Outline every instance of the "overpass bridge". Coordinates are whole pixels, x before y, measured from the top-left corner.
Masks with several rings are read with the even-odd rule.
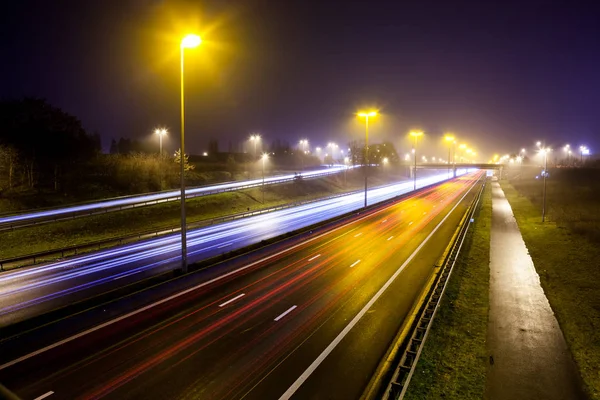
[[[498,170],[503,168],[505,166],[504,164],[482,163],[458,163],[454,164],[438,163],[426,163],[422,164],[417,164],[417,169],[447,169],[449,168],[454,170],[459,169],[467,168],[488,169],[494,169]],[[414,165],[410,167],[414,169]]]
[[[423,163],[415,165],[417,170],[433,169],[442,170],[452,170],[452,176],[455,177],[457,176],[457,170],[462,169],[476,168],[477,169],[495,170],[499,170],[500,175],[502,175],[502,171],[505,166],[504,164],[484,163],[457,163],[453,164],[439,163]],[[411,178],[414,177],[415,166],[411,164],[410,169],[410,174]]]

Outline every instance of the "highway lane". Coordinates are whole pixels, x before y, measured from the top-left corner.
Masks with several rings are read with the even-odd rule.
[[[180,255],[180,234],[174,234],[71,258],[65,260],[4,273],[0,275],[0,327],[4,327],[131,283],[177,268]],[[188,232],[188,258],[192,263],[252,244],[359,209],[363,206],[363,193],[326,200],[265,214],[201,228]],[[404,182],[397,184],[369,190],[369,205],[412,191],[413,182]],[[446,173],[418,180],[419,187],[446,180]]]
[[[179,199],[180,190],[174,190],[144,195],[129,196],[60,208],[43,210],[0,217],[0,230],[7,229],[15,229],[43,221],[53,221],[59,219],[87,216],[93,214],[102,213],[149,204],[154,204],[167,201],[174,201]],[[224,191],[236,190],[263,185],[263,179],[245,180],[220,184],[186,189],[186,198],[197,197]],[[309,179],[341,172],[348,167],[338,165],[321,169],[294,174],[265,177],[264,185],[277,184],[292,181],[299,176]]]
[[[282,395],[362,311],[364,317],[298,388],[297,397],[357,398],[424,282],[433,270],[431,266],[441,254],[465,207],[466,200],[457,206],[457,212],[445,215],[462,197],[473,182],[470,176],[445,183],[432,190],[361,217],[356,221],[310,239],[254,264],[239,260],[241,271],[217,281],[200,283],[198,288],[11,366],[0,366],[0,381],[27,400],[53,391],[52,398],[242,398],[277,398]],[[399,276],[367,312],[364,308],[393,276]],[[0,358],[7,350],[20,347],[18,339],[0,343]],[[421,251],[413,255],[420,245]]]

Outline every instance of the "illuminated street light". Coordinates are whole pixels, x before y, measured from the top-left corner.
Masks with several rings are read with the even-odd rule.
[[[579,149],[580,149],[581,160],[582,166],[583,164],[583,157],[584,155],[588,155],[590,154],[589,149],[585,146],[581,145]]]
[[[364,194],[364,207],[367,208],[367,199],[368,177],[368,150],[369,152],[368,145],[368,125],[369,117],[374,117],[379,114],[375,111],[369,112],[361,112],[357,114],[360,118],[365,118],[365,145],[364,176],[365,189]]]
[[[571,145],[567,144],[563,147],[563,149],[567,156],[567,165],[571,164],[570,163],[570,155],[571,153],[570,146]]]
[[[266,153],[264,153],[261,158],[262,160],[262,202],[264,205],[264,194],[265,176],[265,163],[268,158],[268,154]]]
[[[467,145],[463,143],[458,146],[459,150],[459,161],[464,160],[464,159],[463,155],[466,149],[467,149]],[[462,153],[460,152],[461,150],[462,152]]]
[[[449,162],[451,158],[451,150],[454,146],[456,142],[455,137],[451,134],[446,134],[444,138],[444,139],[448,145],[448,180],[450,177],[450,162]]]
[[[383,160],[382,159],[384,165],[387,165],[389,161],[390,160],[386,157],[384,157]]]
[[[542,216],[542,222],[545,222],[546,206],[546,178],[548,174],[547,169],[547,161],[548,153],[552,150],[549,148],[542,148],[544,147],[540,148],[539,153],[543,155],[544,157],[543,183],[543,195]]]
[[[344,173],[344,186],[347,186],[347,173],[349,162],[349,157],[344,157],[344,166],[345,164]]]
[[[417,150],[416,152],[418,142],[418,138],[423,135],[423,131],[411,131],[410,134],[414,139],[414,145],[413,149],[414,159],[414,190],[416,190],[417,174]]]
[[[336,143],[330,142],[327,145],[327,147],[331,149],[331,153],[332,159],[335,159],[335,149],[339,148],[338,147],[338,145]]]
[[[307,153],[306,148],[308,145],[308,141],[307,139],[303,139],[299,141],[299,143],[301,151],[300,159],[301,161],[301,171],[305,170],[304,169],[304,164],[303,166],[304,160],[304,155]]]
[[[197,35],[193,34],[189,34],[183,38],[180,44],[180,73],[181,83],[180,87],[181,93],[181,133],[180,156],[180,191],[181,213],[181,266],[182,272],[187,273],[187,245],[186,232],[187,228],[186,223],[185,194],[185,170],[184,166],[185,162],[185,149],[184,142],[185,136],[184,131],[185,125],[184,78],[184,57],[186,48],[194,48],[200,45],[202,39]]]
[[[163,128],[161,129],[157,129],[159,128],[155,129],[154,133],[159,136],[159,155],[162,156],[162,138],[167,134],[167,130]]]
[[[250,136],[250,141],[253,142],[254,146],[254,157],[256,160],[257,156],[257,143],[261,140],[261,136],[258,134],[254,134]]]

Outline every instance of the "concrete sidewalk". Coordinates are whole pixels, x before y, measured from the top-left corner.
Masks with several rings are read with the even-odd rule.
[[[585,398],[578,373],[566,344],[561,330],[540,284],[539,278],[513,215],[511,207],[498,183],[492,182],[492,212],[490,266],[490,302],[487,344],[490,357],[486,385],[486,398],[495,400],[500,399],[525,399],[564,400]]]

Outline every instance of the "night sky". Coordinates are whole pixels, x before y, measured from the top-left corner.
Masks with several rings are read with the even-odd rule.
[[[600,147],[600,11],[593,1],[322,1],[302,0],[192,1],[123,0],[91,1],[19,1],[4,2],[1,15],[2,97],[40,96],[81,119],[87,132],[100,132],[106,150],[112,137],[149,138],[154,127],[166,126],[172,135],[164,144],[172,149],[178,147],[179,117],[179,37],[192,30],[204,37],[202,47],[186,52],[186,140],[188,153],[203,152],[209,139],[219,139],[220,150],[227,150],[230,141],[235,148],[252,132],[260,132],[268,143],[276,137],[293,143],[306,136],[315,146],[334,140],[341,144],[362,137],[364,128],[353,113],[362,108],[377,108],[384,114],[370,124],[372,141],[392,140],[403,153],[408,147],[406,136],[411,128],[422,128],[427,136],[425,145],[435,155],[444,155],[439,139],[443,132],[452,131],[486,156],[533,146],[537,139],[554,146],[587,144],[594,151]]]

